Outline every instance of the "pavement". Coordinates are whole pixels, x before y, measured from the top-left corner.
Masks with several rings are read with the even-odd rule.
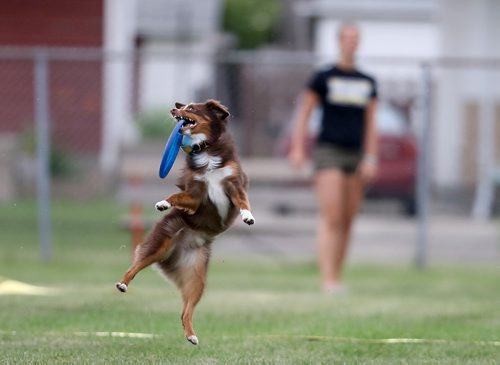
[[[317,221],[316,207],[313,194],[309,189],[301,188],[275,189],[258,188],[249,190],[256,224],[250,227],[239,221],[218,240],[215,250],[220,256],[254,256],[276,260],[315,260],[315,232]],[[351,261],[369,263],[411,263],[415,261],[419,234],[419,220],[402,215],[397,202],[374,201],[366,200],[353,228],[349,257]],[[500,226],[498,222],[477,222],[461,214],[444,214],[437,212],[430,215],[427,225],[425,247],[427,263],[491,263],[500,265]],[[287,209],[282,208],[288,203]]]
[[[249,193],[256,225],[248,226],[238,220],[233,227],[219,237],[214,246],[214,259],[225,259],[242,257],[276,261],[315,260],[315,228],[317,221],[317,212],[315,198],[312,191],[306,182],[307,172],[300,174],[291,171],[283,161],[263,159],[242,162],[251,182]],[[441,209],[438,202],[431,202],[425,235],[425,256],[429,264],[440,263],[480,263],[500,265],[500,224],[498,219],[485,222],[475,221],[461,211]],[[377,263],[414,263],[417,250],[419,226],[417,219],[402,215],[397,202],[366,200],[353,228],[349,257],[350,262]],[[176,191],[175,179],[182,164],[177,163],[168,178],[162,182],[157,176],[158,162],[145,154],[130,156],[124,160],[123,172],[117,199],[128,202],[138,201],[154,210],[154,203]]]

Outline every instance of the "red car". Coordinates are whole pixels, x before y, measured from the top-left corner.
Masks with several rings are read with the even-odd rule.
[[[381,103],[378,109],[377,116],[377,123],[379,135],[379,169],[377,178],[368,189],[367,193],[368,197],[397,199],[402,203],[403,211],[409,215],[415,215],[416,211],[415,195],[417,162],[417,144],[416,139],[411,130],[409,121],[402,112],[395,108]]]
[[[411,130],[408,118],[399,109],[380,102],[377,111],[377,123],[379,135],[379,166],[378,175],[367,191],[367,198],[396,199],[400,201],[405,214],[413,216],[416,212],[415,194],[417,162],[417,145],[415,136]],[[310,130],[311,137],[307,142],[308,153],[314,144],[314,136],[319,127],[320,115],[313,115]],[[290,145],[290,131],[288,131],[278,144],[277,149],[279,155],[286,155]]]

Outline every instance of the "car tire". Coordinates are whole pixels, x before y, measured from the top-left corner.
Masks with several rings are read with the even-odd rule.
[[[403,211],[406,216],[413,217],[416,215],[417,208],[416,207],[416,201],[414,197],[409,197],[403,200],[402,201],[402,205]]]

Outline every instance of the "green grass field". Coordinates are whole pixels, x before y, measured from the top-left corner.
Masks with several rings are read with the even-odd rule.
[[[498,266],[457,266],[433,267],[424,273],[402,266],[353,265],[345,275],[352,291],[347,296],[333,297],[318,292],[318,274],[315,264],[310,262],[279,263],[250,261],[239,258],[232,260],[219,258],[215,247],[206,293],[195,314],[194,323],[201,344],[195,347],[184,340],[180,319],[181,301],[174,287],[149,268],[139,274],[126,295],[114,290],[114,283],[128,266],[130,258],[129,237],[118,225],[123,207],[100,202],[75,204],[57,203],[53,206],[54,226],[54,258],[52,263],[39,262],[35,204],[26,202],[0,206],[0,285],[8,279],[59,289],[57,293],[47,296],[0,295],[0,364],[496,364],[500,362],[500,275]],[[413,342],[391,341],[386,339],[414,339]]]

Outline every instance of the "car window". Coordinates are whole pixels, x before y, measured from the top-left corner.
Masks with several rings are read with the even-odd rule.
[[[399,135],[407,133],[408,126],[405,118],[402,112],[395,108],[388,105],[379,104],[377,111],[377,125],[379,132],[384,134]]]

